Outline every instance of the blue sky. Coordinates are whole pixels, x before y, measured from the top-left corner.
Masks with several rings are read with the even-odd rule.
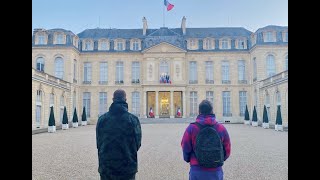
[[[96,28],[117,28],[121,29],[142,28],[142,17],[146,17],[149,28],[156,28],[163,27],[163,8],[164,10],[163,0],[70,0],[32,0],[32,29],[37,28],[43,28],[48,29],[57,28],[61,28],[73,31],[75,33],[79,33],[85,29]],[[269,25],[273,25],[288,26],[288,0],[169,0],[170,4],[174,4],[174,8],[170,12],[165,11],[165,26],[171,28],[180,28],[182,16],[186,16],[186,23],[187,27],[243,27],[251,31],[255,31],[259,28]]]

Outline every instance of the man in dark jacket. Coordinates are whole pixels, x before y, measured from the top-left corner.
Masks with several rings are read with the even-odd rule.
[[[116,90],[113,95],[113,102],[110,107],[108,112],[99,117],[98,122],[96,128],[96,138],[98,153],[99,166],[98,171],[100,174],[101,180],[135,180],[135,174],[137,173],[138,169],[137,153],[141,145],[141,128],[139,120],[136,116],[128,112],[128,105],[126,102],[126,94],[124,90]]]

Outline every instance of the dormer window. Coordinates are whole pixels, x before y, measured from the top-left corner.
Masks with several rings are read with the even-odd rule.
[[[237,42],[237,49],[245,49],[246,47],[245,40],[241,39],[238,39]]]
[[[41,45],[45,44],[45,36],[43,35],[38,35],[38,44]]]
[[[126,50],[125,49],[125,40],[121,39],[117,39],[116,41],[115,39],[115,50],[120,51]]]
[[[197,45],[196,47],[197,43],[197,39],[190,39],[189,42],[189,48],[187,49],[193,49],[191,50],[197,49]]]
[[[222,39],[221,42],[221,47],[220,45],[221,49],[229,49],[229,40],[227,39]]]
[[[56,44],[63,44],[63,34],[57,34],[56,37]]]
[[[132,45],[132,49],[133,51],[137,51],[140,50],[140,44],[139,40],[133,40]]]
[[[251,37],[251,40],[252,46],[256,44],[256,35],[253,34]]]
[[[282,33],[283,41],[284,42],[288,42],[288,32],[287,31]]]
[[[109,49],[109,45],[108,47],[109,42],[107,40],[103,39],[104,40],[100,40],[99,43],[99,50],[101,50],[105,51]]]
[[[264,37],[265,35],[264,42],[275,42],[275,39],[274,32],[270,31],[266,32],[265,31]]]
[[[214,48],[214,40],[209,38],[208,38],[204,40],[204,49],[209,50],[215,49]]]
[[[78,47],[78,38],[76,37],[75,36],[73,40],[73,44],[77,49]]]
[[[91,40],[85,40],[84,42],[83,49],[84,51],[88,51],[93,50],[93,48]]]

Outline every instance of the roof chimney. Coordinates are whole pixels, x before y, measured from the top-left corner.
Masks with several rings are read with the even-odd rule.
[[[182,28],[183,35],[186,35],[186,20],[185,16],[183,16],[181,26],[181,30]]]
[[[142,20],[143,22],[143,34],[145,37],[146,33],[146,32],[148,28],[147,21],[145,17],[144,16]]]

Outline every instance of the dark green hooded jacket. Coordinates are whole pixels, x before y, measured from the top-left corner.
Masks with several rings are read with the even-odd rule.
[[[137,153],[141,145],[141,126],[138,118],[134,115],[128,112],[128,104],[124,101],[114,101],[111,105],[108,112],[103,115],[99,117],[96,128],[96,139],[98,152],[99,168],[98,170],[100,174],[109,174],[117,176],[118,175],[135,174],[138,170],[138,166]]]

